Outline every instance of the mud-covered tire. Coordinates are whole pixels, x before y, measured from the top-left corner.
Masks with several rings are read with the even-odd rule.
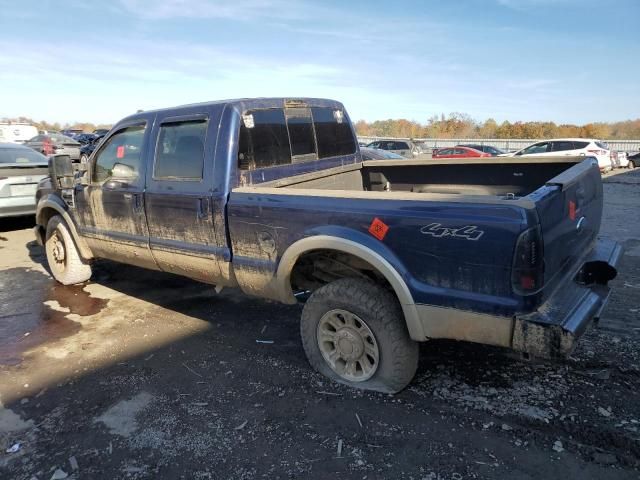
[[[356,388],[387,393],[397,393],[408,385],[413,378],[417,368],[419,353],[419,344],[410,338],[399,302],[392,293],[380,286],[362,279],[344,278],[330,283],[318,289],[310,296],[303,309],[301,320],[301,335],[304,349],[311,366],[324,375],[335,381]],[[334,312],[346,312],[351,313],[357,324],[363,323],[368,335],[372,333],[375,338],[368,340],[371,345],[375,345],[377,354],[377,365],[374,372],[369,377],[359,381],[353,381],[340,374],[325,356],[330,356],[325,349],[327,344],[319,341],[321,335],[319,327]],[[330,344],[338,351],[337,343]]]
[[[49,221],[47,225],[45,244],[45,251],[50,271],[56,280],[64,285],[69,285],[81,283],[90,279],[92,273],[91,266],[81,258],[76,245],[66,223],[60,215],[54,215]]]

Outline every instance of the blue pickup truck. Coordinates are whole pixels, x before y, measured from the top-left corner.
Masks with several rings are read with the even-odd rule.
[[[603,206],[602,182],[596,160],[588,157],[531,159],[501,158],[458,160],[362,160],[351,121],[341,102],[321,99],[265,98],[212,102],[137,113],[115,124],[80,172],[74,172],[68,159],[60,155],[50,161],[50,176],[38,186],[36,238],[44,245],[52,276],[65,285],[86,282],[91,276],[91,260],[101,258],[178,274],[220,287],[239,287],[244,293],[290,304],[303,303],[300,328],[303,345],[311,366],[331,379],[359,388],[397,393],[413,379],[418,361],[418,343],[440,337],[505,347],[531,357],[560,358],[570,355],[580,334],[599,316],[609,294],[608,281],[615,277],[621,250],[616,243],[598,238]]]

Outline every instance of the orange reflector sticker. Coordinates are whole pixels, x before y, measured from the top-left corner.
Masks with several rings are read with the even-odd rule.
[[[569,217],[571,220],[575,220],[576,216],[576,206],[575,202],[571,201],[569,201]]]
[[[373,219],[373,220],[368,230],[370,234],[371,234],[376,238],[381,241],[382,241],[390,228],[382,221],[377,217]]]

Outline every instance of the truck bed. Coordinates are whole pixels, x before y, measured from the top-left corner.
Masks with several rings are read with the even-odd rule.
[[[379,160],[338,167],[257,184],[255,187],[353,191],[362,192],[391,192],[479,196],[491,196],[501,198],[520,198],[530,194],[561,173],[584,159],[583,157],[553,157],[530,159],[515,159],[511,157],[494,157],[481,159],[399,160]]]

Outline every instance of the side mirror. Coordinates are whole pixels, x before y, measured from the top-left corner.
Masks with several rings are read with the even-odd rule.
[[[48,168],[49,166],[49,174],[56,189],[66,189],[73,188],[75,174],[71,160],[69,155],[52,155],[49,159]]]
[[[130,166],[125,164],[117,163],[113,166],[112,173],[112,179],[117,180],[123,180],[127,181],[137,178],[137,174],[134,169]]]

